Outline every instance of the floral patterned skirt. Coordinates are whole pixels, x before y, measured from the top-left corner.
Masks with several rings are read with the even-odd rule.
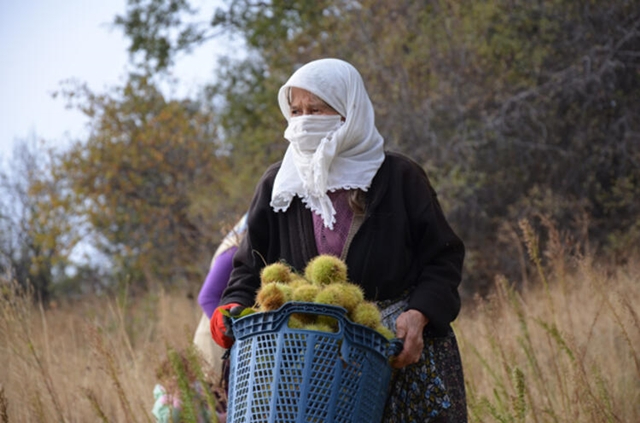
[[[436,337],[425,327],[424,336],[425,347],[419,362],[393,372],[390,391],[385,408],[383,423],[467,423],[466,397],[461,359],[455,335],[451,328],[445,337]],[[389,304],[379,304],[382,310],[383,324],[395,332],[395,320],[404,311],[407,304],[406,299]]]

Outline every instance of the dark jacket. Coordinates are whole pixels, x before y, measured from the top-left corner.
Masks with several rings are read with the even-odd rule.
[[[410,291],[409,308],[419,310],[429,318],[431,328],[437,333],[444,333],[459,313],[460,301],[457,289],[460,282],[464,251],[463,243],[452,230],[446,220],[425,172],[414,161],[395,153],[386,153],[385,160],[378,171],[366,196],[366,208],[364,221],[352,241],[346,256],[349,280],[362,286],[367,300],[380,301],[399,298]],[[303,270],[310,259],[318,255],[314,236],[312,215],[299,198],[295,196],[286,212],[274,212],[270,205],[272,187],[281,163],[276,163],[265,172],[258,185],[248,213],[248,230],[234,258],[234,266],[229,283],[220,304],[236,302],[248,306],[253,305],[256,291],[260,285],[259,272],[266,265],[282,259],[299,271]]]

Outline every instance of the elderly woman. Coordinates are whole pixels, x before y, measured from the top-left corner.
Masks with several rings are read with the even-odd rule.
[[[229,284],[211,320],[212,336],[221,346],[229,348],[234,340],[226,336],[221,309],[230,309],[236,305],[251,306],[260,283],[259,274],[264,264],[283,260],[299,271],[317,254],[332,254],[346,260],[349,280],[363,287],[366,299],[377,302],[382,311],[385,324],[404,340],[404,348],[392,364],[395,368],[390,395],[385,408],[384,422],[465,422],[467,417],[463,377],[458,348],[450,325],[460,310],[459,286],[465,247],[446,221],[433,189],[423,169],[410,159],[398,154],[384,151],[384,142],[375,125],[373,107],[359,73],[351,64],[335,59],[323,59],[308,63],[296,71],[279,91],[278,102],[288,125],[284,133],[289,145],[282,161],[269,167],[258,184],[248,214],[248,230],[234,258],[234,265]]]

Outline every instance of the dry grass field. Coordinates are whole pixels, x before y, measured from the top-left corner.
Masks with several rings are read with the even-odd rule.
[[[640,422],[640,266],[637,260],[616,268],[602,268],[586,257],[543,265],[533,255],[538,266],[535,288],[525,286],[516,291],[510,282],[498,277],[494,294],[486,299],[467,300],[455,327],[459,338],[466,377],[470,422]],[[182,295],[159,292],[134,300],[124,293],[118,298],[102,298],[57,304],[45,310],[11,291],[5,283],[0,308],[0,422],[151,422],[156,369],[167,356],[167,350],[188,346],[201,314],[195,301]]]
[[[476,303],[474,309],[464,312],[456,323],[464,365],[470,422],[640,422],[640,263],[635,263],[608,273],[585,260],[578,263],[576,271],[571,276],[555,275],[545,287],[517,292],[503,279],[498,279],[496,293],[490,298]]]

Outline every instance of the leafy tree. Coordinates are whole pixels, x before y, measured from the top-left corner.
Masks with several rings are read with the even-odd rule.
[[[126,85],[107,94],[97,95],[82,86],[72,86],[64,92],[89,117],[91,131],[88,139],[76,143],[64,156],[58,172],[74,192],[73,213],[84,217],[94,232],[96,245],[100,252],[113,259],[116,269],[135,284],[157,281],[167,284],[187,281],[200,282],[218,236],[217,231],[226,210],[223,200],[225,194],[218,182],[227,171],[224,145],[219,139],[211,112],[204,105],[192,100],[169,100],[144,76],[132,75]],[[207,217],[194,207],[194,193],[209,196]]]
[[[507,85],[508,90],[482,126],[487,129],[480,148],[476,151],[473,170],[486,177],[487,185],[473,194],[474,201],[488,205],[487,211],[496,216],[515,220],[527,213],[541,213],[552,216],[561,228],[578,238],[579,230],[576,218],[586,212],[590,217],[590,236],[598,245],[624,253],[635,245],[640,234],[636,225],[637,202],[629,201],[638,190],[640,181],[638,130],[640,90],[637,56],[640,46],[638,2],[603,3],[555,1],[509,12],[505,5],[495,13],[503,17],[496,33],[522,40],[522,46],[532,46],[524,59],[514,55],[519,46],[508,48],[495,46],[495,35],[483,37],[489,42],[484,54],[492,53],[505,62],[505,55],[516,58],[520,69],[519,84]],[[505,69],[505,78],[516,78],[515,65]],[[496,228],[500,222],[494,219],[484,227]],[[613,196],[616,206],[610,207]]]
[[[15,147],[10,163],[0,175],[0,268],[8,277],[13,278],[23,287],[29,286],[33,288],[34,295],[46,305],[51,298],[56,286],[67,278],[66,272],[72,265],[70,256],[80,239],[75,220],[70,218],[66,211],[69,201],[68,192],[64,186],[57,184],[52,171],[57,159],[53,151],[39,145],[34,136],[31,140],[24,140]]]
[[[316,1],[276,0],[270,1],[230,0],[212,14],[211,25],[198,27],[199,38],[192,43],[172,42],[169,50],[150,49],[162,33],[178,33],[191,27],[176,20],[163,22],[154,29],[135,24],[135,14],[157,12],[156,2],[129,2],[128,14],[119,21],[131,38],[133,28],[142,28],[144,43],[132,44],[131,51],[165,57],[167,66],[179,51],[195,46],[218,31],[231,31],[245,39],[247,54],[242,59],[223,61],[218,78],[209,89],[213,104],[222,105],[217,115],[231,149],[231,161],[239,186],[234,192],[249,193],[262,167],[283,152],[282,123],[275,102],[277,89],[298,65],[320,57],[334,56],[350,61],[362,72],[377,111],[376,122],[391,149],[407,152],[430,172],[451,220],[469,247],[468,273],[476,285],[490,279],[496,271],[512,272],[519,262],[513,255],[486,251],[504,251],[502,225],[524,216],[547,215],[575,238],[583,237],[579,216],[589,215],[591,240],[614,254],[622,254],[637,244],[640,233],[637,222],[640,175],[640,146],[638,135],[640,82],[638,73],[640,5],[637,0],[603,2],[558,0],[534,3],[520,0],[455,1]]]
[[[181,52],[185,52],[221,34],[239,34],[245,42],[246,57],[239,59],[225,58],[221,61],[216,80],[205,91],[209,103],[216,105],[218,123],[224,130],[224,137],[231,151],[229,163],[233,170],[225,182],[234,210],[239,203],[246,206],[259,176],[267,165],[281,157],[286,145],[282,135],[284,121],[274,100],[277,90],[296,62],[281,53],[291,46],[281,44],[288,34],[322,11],[329,2],[299,2],[275,1],[270,3],[247,1],[227,1],[227,9],[219,8],[212,12],[210,26],[199,23],[184,23],[183,19],[194,14],[193,8],[186,2],[164,2],[160,0],[130,1],[125,15],[116,17],[114,24],[122,29],[131,41],[129,48],[132,58],[142,56],[155,65],[155,70],[160,73],[168,69]],[[193,38],[171,35],[191,33]],[[274,61],[279,61],[281,67],[274,66]],[[141,67],[148,70],[148,65],[143,63]],[[274,54],[267,54],[268,47]],[[191,38],[192,42],[180,42],[186,40]],[[157,48],[163,45],[167,48]]]
[[[164,70],[173,64],[176,54],[182,51],[187,51],[210,38],[207,34],[207,27],[195,22],[191,22],[187,19],[197,13],[186,0],[128,0],[128,11],[126,16],[116,16],[114,22],[115,26],[120,26],[132,42],[128,49],[137,66],[151,73]],[[179,28],[176,32],[173,28]]]

